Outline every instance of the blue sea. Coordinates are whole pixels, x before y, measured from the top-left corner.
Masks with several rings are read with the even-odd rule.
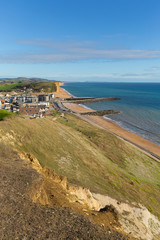
[[[108,115],[103,117],[109,118],[117,123],[117,124],[131,132],[135,133],[140,136],[146,139],[155,143],[160,146],[160,83],[101,83],[103,82],[97,83],[93,82],[77,83],[65,83],[63,88],[73,95],[79,97],[109,97],[109,96],[121,98],[121,100],[109,102],[90,103],[84,104],[88,107],[95,110],[104,110],[111,109],[120,111],[120,114]]]

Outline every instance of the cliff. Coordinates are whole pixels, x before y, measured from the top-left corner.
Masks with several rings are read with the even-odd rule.
[[[138,238],[147,239],[158,239],[159,235],[159,225],[158,214],[160,209],[159,194],[160,164],[112,134],[104,130],[91,125],[75,116],[66,113],[63,117],[57,116],[53,118],[49,117],[42,119],[15,118],[0,122],[0,134],[1,188],[0,194],[1,200],[1,212],[2,226],[1,231],[2,239],[16,239],[16,237],[22,238],[45,239],[60,236],[60,239],[74,239],[72,231],[74,236],[80,239],[125,239],[132,238],[130,233]]]
[[[1,167],[0,182],[0,196],[1,200],[0,217],[1,224],[0,233],[1,239],[6,240],[11,239],[65,239],[127,239],[131,239],[126,235],[116,231],[109,227],[107,228],[101,225],[97,225],[86,217],[89,209],[83,209],[78,202],[71,202],[71,199],[67,195],[67,191],[65,191],[64,183],[64,179],[53,172],[46,168],[41,168],[36,158],[29,154],[17,153],[10,148],[0,144],[0,163]],[[84,210],[84,214],[75,213],[79,212],[83,213]],[[114,220],[114,216],[110,219]],[[84,204],[83,208],[87,206]]]

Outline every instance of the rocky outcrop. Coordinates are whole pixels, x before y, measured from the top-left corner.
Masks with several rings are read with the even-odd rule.
[[[101,206],[101,207],[105,207],[106,204],[111,205],[115,208],[118,213],[119,217],[119,220],[125,232],[129,233],[131,232],[134,237],[143,239],[148,240],[159,240],[160,238],[160,222],[157,217],[156,217],[152,214],[142,205],[137,206],[137,204],[133,203],[132,205],[127,203],[120,202],[115,199],[108,197],[110,196],[106,196],[99,194],[93,194],[93,197],[98,201]]]

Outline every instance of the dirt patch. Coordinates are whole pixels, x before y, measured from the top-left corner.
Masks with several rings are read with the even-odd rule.
[[[125,232],[131,232],[135,237],[147,240],[159,240],[160,238],[160,221],[143,206],[143,205],[139,204],[137,207],[137,203],[130,204],[122,202],[119,202],[115,199],[108,197],[110,196],[105,196],[98,194],[93,194],[96,200],[97,199],[103,208],[101,208],[101,212],[102,211],[108,210],[108,206],[105,206],[106,202],[107,203],[111,206],[113,210],[112,213],[117,213],[119,217],[119,220]]]
[[[0,220],[1,224],[0,233],[0,239],[6,240],[19,239],[27,240],[32,239],[108,239],[129,239],[128,237],[110,228],[106,228],[102,226],[94,224],[93,222],[84,216],[76,213],[68,207],[55,206],[44,205],[31,201],[28,194],[33,187],[43,186],[42,183],[49,189],[50,181],[48,181],[48,186],[45,185],[44,176],[39,174],[36,170],[32,169],[27,162],[23,161],[16,153],[6,146],[0,145],[0,165],[1,169],[0,180]],[[45,201],[49,203],[49,196],[54,198],[57,194],[57,191],[53,194],[51,190],[51,194],[46,194],[47,197]],[[60,205],[63,205],[61,201]]]

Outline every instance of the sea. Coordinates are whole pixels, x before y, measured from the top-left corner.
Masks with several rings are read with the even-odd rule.
[[[92,109],[97,110],[106,110],[111,109],[115,110],[120,111],[120,114],[107,115],[103,117],[115,122],[122,127],[130,132],[134,133],[160,146],[160,83],[121,83],[99,82],[72,82],[70,83],[64,83],[63,88],[67,91],[74,96],[81,97],[95,97],[99,98],[106,97],[117,97],[121,99],[121,100],[106,102],[90,103],[86,103],[85,106]]]

